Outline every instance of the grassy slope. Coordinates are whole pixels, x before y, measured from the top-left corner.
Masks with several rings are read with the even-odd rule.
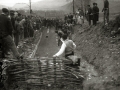
[[[82,55],[83,59],[84,58],[90,63],[95,66],[95,68],[99,71],[99,75],[104,79],[107,77],[109,81],[112,80],[113,80],[112,83],[114,83],[113,86],[108,90],[113,90],[113,87],[115,88],[114,90],[120,90],[120,88],[118,89],[116,89],[116,86],[118,82],[120,85],[119,78],[118,80],[120,73],[120,41],[119,34],[115,35],[117,37],[114,37],[114,33],[117,32],[117,24],[116,20],[110,22],[110,26],[104,28],[102,23],[100,23],[96,26],[97,27],[93,26],[85,30],[83,31],[85,32],[80,33],[82,29],[77,26],[75,27],[74,28],[77,34],[76,35],[75,39],[74,39],[77,45],[77,49]],[[110,88],[109,87],[104,86],[104,88]],[[99,90],[101,89],[96,89]],[[87,27],[86,25],[85,27]],[[104,89],[106,90],[108,89]]]

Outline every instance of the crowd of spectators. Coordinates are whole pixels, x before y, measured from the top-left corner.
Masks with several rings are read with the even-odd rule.
[[[36,30],[40,30],[41,26],[41,22],[42,24],[40,16],[36,16],[28,15],[30,16],[23,15],[16,11],[11,10],[9,11],[8,9],[4,8],[3,7],[2,12],[0,16],[0,22],[1,20],[0,25],[1,23],[0,28],[0,42],[1,40],[0,44],[1,44],[0,46],[4,46],[2,47],[2,51],[4,52],[4,55],[2,54],[3,57],[5,57],[5,55],[9,55],[9,51],[11,50],[16,58],[18,58],[18,55],[20,58],[19,51],[18,53],[17,48],[20,42],[25,40],[29,38],[33,38],[34,36],[34,31]],[[16,54],[17,52],[17,56]]]
[[[34,30],[39,30],[40,28],[40,26],[41,20],[39,16],[28,16],[22,15],[15,11],[10,11],[10,16],[13,28],[14,28],[12,35],[13,38],[15,42],[16,46],[18,46],[18,43],[23,40],[32,37],[30,38],[34,37]]]

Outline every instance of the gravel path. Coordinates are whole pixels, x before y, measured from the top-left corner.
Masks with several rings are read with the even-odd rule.
[[[59,50],[60,47],[57,46],[56,37],[55,31],[54,28],[52,28],[49,30],[46,28],[44,28],[42,33],[42,37],[39,45],[37,50],[36,55],[38,57],[48,57],[46,56],[51,57]]]

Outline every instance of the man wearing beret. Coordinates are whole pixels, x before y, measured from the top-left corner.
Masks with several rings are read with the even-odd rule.
[[[2,14],[0,16],[0,38],[2,41],[2,45],[4,49],[5,46],[12,51],[14,56],[18,59],[21,59],[22,58],[17,50],[17,49],[13,40],[11,36],[12,35],[13,27],[11,21],[8,17],[9,13],[9,10],[5,8],[2,9]],[[3,45],[4,43],[4,47]]]

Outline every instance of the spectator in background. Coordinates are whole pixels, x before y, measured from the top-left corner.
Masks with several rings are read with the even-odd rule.
[[[1,37],[3,44],[2,42],[2,47],[3,45],[5,49],[6,47],[12,51],[14,56],[18,59],[21,59],[22,58],[17,50],[17,49],[13,40],[11,36],[13,29],[13,27],[11,21],[8,17],[9,13],[9,10],[5,8],[2,9],[2,14],[0,16],[0,39]]]
[[[20,28],[20,39],[23,40],[24,38],[24,27],[25,19],[23,19],[19,22]]]
[[[91,21],[93,16],[92,11],[92,7],[91,9],[90,5],[88,5],[87,16],[87,20],[88,18],[89,25],[91,25]]]
[[[29,23],[28,21],[29,26],[28,24],[29,32],[29,34],[32,39],[34,35],[34,31],[32,22],[31,18],[32,20],[32,17],[29,17]]]
[[[81,27],[84,22],[84,19],[83,14],[81,9],[77,9],[80,11],[78,11],[77,20],[77,24],[81,25]]]
[[[12,9],[10,12],[11,20],[14,31],[15,29],[15,20],[14,11]],[[14,34],[14,32],[13,30],[13,34]],[[14,35],[12,35],[12,36],[13,36]]]
[[[73,21],[73,16],[71,12],[70,14],[70,22],[72,25]]]
[[[97,14],[96,13],[97,17],[97,21],[99,21],[99,9],[97,5],[97,3],[94,5],[96,6]]]
[[[74,12],[73,17],[73,24],[75,25],[77,20],[76,19],[76,14]]]
[[[67,23],[67,15],[64,16],[65,23]]]
[[[84,18],[84,13],[82,9],[83,8],[79,8],[78,10],[78,14],[83,16]]]
[[[107,21],[106,25],[109,21],[109,1],[108,0],[104,0],[104,7],[102,11],[103,13],[104,11],[104,22],[106,20]]]
[[[20,18],[18,17],[16,17],[15,24],[15,29],[14,36],[14,40],[17,47],[19,42],[20,36],[20,26],[19,21],[20,23]]]
[[[96,7],[96,3],[93,3],[93,7],[92,11],[93,15],[93,25],[95,25],[96,27],[97,21],[97,17],[98,13],[97,15],[98,11],[98,8]]]

